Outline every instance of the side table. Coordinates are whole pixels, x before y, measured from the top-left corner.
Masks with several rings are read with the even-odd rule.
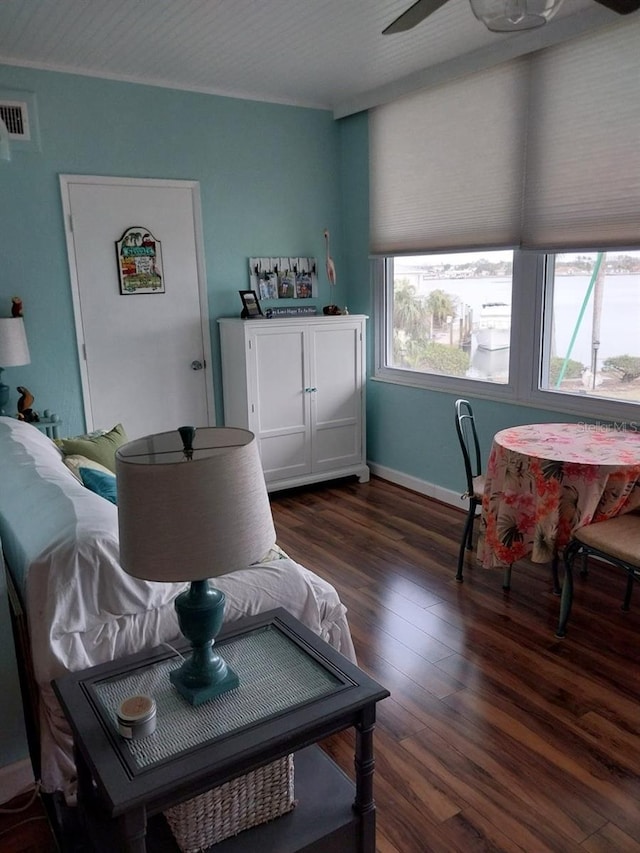
[[[169,672],[181,663],[172,651],[163,648],[138,654],[56,679],[52,685],[72,729],[78,776],[78,806],[94,834],[94,850],[147,851],[147,820],[167,809],[288,754],[294,753],[296,807],[290,813],[215,844],[215,853],[264,850],[293,853],[375,853],[375,806],[373,797],[375,705],[390,693],[284,610],[278,609],[231,624],[215,645],[240,676],[240,687],[195,708],[185,701],[169,682]],[[152,735],[131,742],[117,733],[116,709],[122,697],[137,692],[152,693],[157,705],[157,729]],[[355,786],[316,744],[325,737],[349,727],[355,728]],[[149,821],[149,849],[179,850],[163,823]],[[161,840],[154,847],[154,831]]]

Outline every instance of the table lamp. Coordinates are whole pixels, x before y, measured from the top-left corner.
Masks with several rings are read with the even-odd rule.
[[[261,558],[275,541],[275,531],[263,473],[254,434],[244,429],[182,427],[178,430],[144,437],[123,445],[116,453],[120,556],[121,565],[128,574],[141,579],[164,582],[190,581],[190,587],[177,596],[175,603],[180,629],[192,644],[192,655],[169,676],[177,690],[193,705],[197,705],[238,686],[238,677],[214,650],[214,639],[223,623],[225,594],[209,584],[209,578],[247,567]]]
[[[30,358],[23,318],[19,317],[4,318],[0,319],[0,415],[4,415],[9,399],[10,387],[2,383],[2,372],[5,367],[22,366],[30,363]]]

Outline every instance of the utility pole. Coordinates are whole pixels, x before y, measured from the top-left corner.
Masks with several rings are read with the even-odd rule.
[[[596,385],[597,360],[600,343],[600,331],[603,299],[604,291],[605,271],[606,253],[602,253],[602,259],[597,274],[594,286],[593,297],[594,296],[592,326],[592,340],[591,373],[592,389],[595,389]]]

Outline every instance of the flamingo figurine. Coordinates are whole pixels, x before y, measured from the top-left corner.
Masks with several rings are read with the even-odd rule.
[[[326,271],[329,282],[332,287],[336,284],[336,271],[334,262],[330,255],[329,241],[330,237],[329,231],[325,229],[324,232],[324,236],[326,244]],[[341,312],[338,306],[333,303],[322,308],[325,315],[339,315]]]
[[[336,271],[334,262],[330,255],[330,251],[329,244],[330,234],[328,230],[323,231],[326,244],[326,269],[327,275],[330,285],[336,285]]]

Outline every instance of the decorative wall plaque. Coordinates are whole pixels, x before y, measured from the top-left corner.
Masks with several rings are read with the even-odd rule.
[[[122,295],[149,293],[165,293],[164,276],[162,266],[161,245],[160,241],[155,239],[151,231],[143,226],[133,226],[126,229],[121,238],[116,243],[120,289]]]

